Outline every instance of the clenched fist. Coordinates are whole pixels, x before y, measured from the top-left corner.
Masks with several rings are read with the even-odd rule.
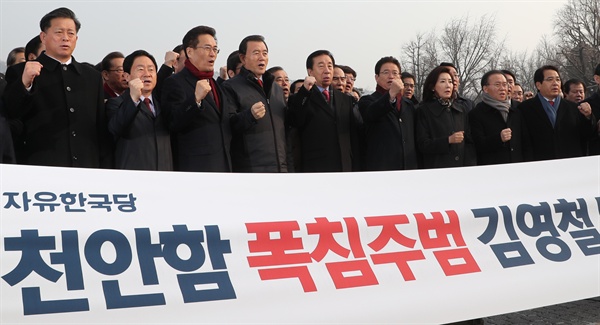
[[[130,89],[130,95],[135,104],[136,103],[141,100],[140,99],[142,94],[142,90],[144,85],[143,81],[139,78],[129,80],[128,84]]]
[[[195,97],[197,103],[201,102],[207,95],[212,89],[208,80],[204,79],[202,80],[197,81],[195,89]]]
[[[266,110],[265,106],[263,102],[256,102],[251,108],[251,112],[255,120],[258,120],[264,117]]]
[[[464,140],[464,131],[460,131],[453,133],[449,138],[449,143],[452,144],[459,144],[463,142]]]
[[[316,80],[315,78],[311,76],[307,76],[304,81],[303,85],[305,89],[310,90],[316,82]]]
[[[35,78],[35,77],[39,76],[43,67],[42,64],[36,61],[29,61],[25,63],[25,65],[22,77],[22,82],[25,87],[26,88],[30,88],[32,85]]]
[[[389,95],[390,93],[390,98],[395,98],[399,95],[402,95],[404,90],[404,85],[401,79],[393,79],[390,84]]]

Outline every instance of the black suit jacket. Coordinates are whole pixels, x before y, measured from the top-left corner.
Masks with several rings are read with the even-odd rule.
[[[600,118],[600,93],[597,92],[583,101],[589,103],[592,109],[592,112],[596,119]],[[588,155],[600,155],[600,136],[597,134],[591,138],[588,143]]]
[[[557,116],[555,126],[553,127],[543,107],[539,95],[521,103],[518,108],[520,110],[527,127],[528,133],[527,137],[531,144],[531,152],[527,154],[535,161],[564,158],[580,157],[585,155],[585,148],[587,141],[594,135],[595,123],[595,119],[593,115],[591,120],[586,119],[579,111],[576,104],[565,99],[561,100],[557,112]]]
[[[357,124],[354,116],[352,102],[350,97],[337,90],[330,89],[331,99],[331,105],[327,103],[323,95],[315,84],[310,91],[303,87],[294,95],[289,98],[288,103],[289,122],[292,126],[298,128],[300,139],[303,172],[347,172],[360,169],[358,146]]]
[[[480,101],[476,106],[468,115],[472,137],[475,144],[477,155],[477,161],[479,165],[502,164],[502,163],[521,162],[525,160],[523,152],[527,145],[524,141],[524,134],[526,134],[526,127],[521,116],[520,111],[510,108],[508,113],[508,117],[506,122],[498,110]],[[500,134],[506,128],[511,128],[511,140],[503,143]]]
[[[169,127],[172,133],[175,169],[183,171],[212,172],[231,172],[230,144],[232,135],[229,118],[231,106],[217,84],[216,84],[222,106],[220,110],[209,93],[201,102],[201,107],[197,106],[194,93],[198,78],[185,68],[178,73],[166,79],[162,91],[161,106],[168,121]]]
[[[418,168],[415,135],[416,111],[411,100],[402,97],[400,114],[396,109],[395,104],[391,104],[389,92],[384,93],[374,92],[373,94],[362,97],[358,103],[366,131],[366,149],[365,162],[366,170],[372,171],[414,169]]]
[[[31,91],[27,91],[21,81],[24,65],[18,65],[7,78],[8,83],[3,96],[6,116],[10,119],[19,119],[23,124],[23,134],[24,144],[21,163],[34,165],[86,167],[108,167],[109,162],[104,160],[109,156],[109,137],[106,125],[102,79],[99,72],[90,67],[79,63],[73,59],[71,65],[62,67],[59,62],[49,57],[44,53],[36,59],[43,65],[40,75],[35,78]]]
[[[173,170],[170,136],[158,102],[153,96],[153,103],[156,113],[156,117],[142,101],[136,106],[130,95],[130,91],[128,88],[122,95],[108,100],[106,104],[107,115],[109,120],[108,127],[115,140],[115,167],[120,169],[141,170],[155,170],[168,171]]]

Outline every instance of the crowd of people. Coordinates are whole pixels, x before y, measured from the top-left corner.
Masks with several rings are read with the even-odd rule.
[[[10,51],[5,80],[0,80],[1,105],[0,132],[1,162],[32,165],[143,170],[214,172],[338,172],[400,170],[468,166],[566,158],[600,154],[599,128],[600,100],[598,93],[585,99],[585,84],[579,80],[562,82],[558,68],[550,65],[539,67],[534,76],[537,93],[524,91],[510,70],[494,70],[486,72],[481,79],[482,99],[476,104],[458,93],[460,78],[455,65],[445,62],[431,71],[424,82],[421,102],[415,96],[415,76],[401,70],[400,62],[392,56],[383,57],[373,66],[377,89],[371,94],[359,94],[354,87],[356,73],[351,67],[337,64],[328,50],[315,50],[306,60],[307,78],[291,82],[282,67],[269,67],[269,51],[265,37],[258,35],[246,36],[215,77],[215,62],[219,52],[214,27],[196,26],[185,33],[181,44],[166,53],[164,63],[159,66],[152,54],[140,49],[126,56],[119,52],[111,52],[96,66],[78,62],[72,57],[80,24],[74,13],[66,8],[59,8],[43,16],[40,22],[41,32],[24,47]],[[600,84],[599,64],[593,77]]]

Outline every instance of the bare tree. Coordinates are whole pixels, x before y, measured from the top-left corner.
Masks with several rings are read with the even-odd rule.
[[[461,81],[459,92],[469,97],[477,97],[480,92],[479,80],[486,69],[497,64],[495,61],[500,55],[505,40],[498,40],[496,34],[496,27],[495,16],[483,15],[479,21],[471,25],[468,16],[459,19],[455,19],[445,25],[442,35],[439,38],[440,47],[446,59],[452,62],[456,67],[460,77]]]
[[[558,40],[557,45],[558,49],[564,60],[563,68],[567,78],[578,78],[589,82],[593,82],[592,76],[596,64],[600,63],[600,2],[597,0],[570,0],[557,14],[557,22],[554,32],[555,38]]]
[[[403,71],[407,71],[413,74],[417,80],[415,80],[415,96],[420,99],[422,96],[422,90],[423,84],[428,73],[437,66],[437,58],[436,39],[433,32],[425,34],[423,33],[418,33],[414,39],[403,46],[403,56],[401,56]]]

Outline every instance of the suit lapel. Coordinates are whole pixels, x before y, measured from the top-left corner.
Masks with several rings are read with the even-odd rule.
[[[316,85],[311,88],[312,94],[311,99],[317,108],[318,109],[325,111],[328,115],[334,118],[334,114],[332,109],[327,102],[317,86]],[[335,105],[335,100],[334,103]]]
[[[550,129],[554,129],[548,116],[539,97],[537,95],[534,100],[535,100],[535,102],[532,108],[535,113],[537,114],[539,119],[543,121],[544,125]],[[558,117],[557,115],[557,119],[558,121]]]

